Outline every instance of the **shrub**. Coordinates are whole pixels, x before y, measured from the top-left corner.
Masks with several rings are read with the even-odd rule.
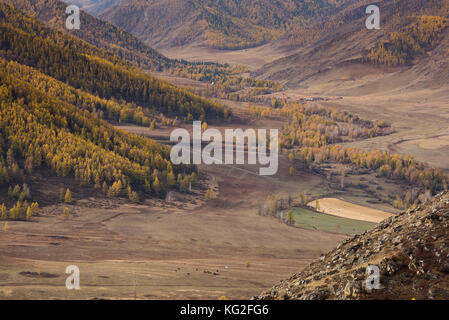
[[[213,190],[212,189],[208,189],[206,192],[206,197],[208,200],[212,200],[215,199],[215,194]]]
[[[70,214],[70,212],[69,208],[65,207],[63,210],[62,216],[66,219],[69,218]]]
[[[7,220],[8,216],[8,211],[5,205],[3,203],[0,207],[0,214],[1,214],[0,216],[2,220]]]
[[[69,189],[67,189],[64,197],[64,202],[67,203],[72,203],[72,198],[71,193]]]
[[[132,190],[132,189],[129,185],[128,190],[128,197],[130,201],[134,202],[138,202],[139,200],[139,196],[137,192]]]
[[[26,220],[28,220],[28,221],[32,219],[32,210],[30,206],[27,207],[26,216]]]

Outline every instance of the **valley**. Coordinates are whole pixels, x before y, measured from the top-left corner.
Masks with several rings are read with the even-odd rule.
[[[354,26],[337,28],[334,36],[326,35],[332,24],[314,29],[326,17],[349,19],[366,1],[316,1],[317,8],[309,8],[310,29],[316,30],[318,39],[292,44],[291,32],[305,25],[262,24],[259,19],[272,11],[260,9],[245,32],[234,34],[247,15],[236,17],[232,7],[221,17],[210,3],[204,8],[194,1],[180,25],[171,26],[167,35],[148,19],[156,9],[140,1],[71,1],[119,27],[115,27],[89,15],[89,33],[67,33],[60,27],[63,16],[52,17],[48,12],[60,12],[64,5],[54,0],[49,10],[37,0],[20,0],[16,4],[21,9],[33,7],[31,18],[10,22],[21,14],[3,6],[0,52],[2,112],[0,148],[0,170],[0,200],[13,210],[16,202],[26,208],[28,202],[39,201],[39,212],[30,218],[0,220],[0,299],[249,299],[302,269],[349,237],[366,231],[407,209],[411,210],[447,188],[449,165],[448,99],[449,29],[444,29],[435,45],[406,65],[385,65],[362,62],[360,49],[373,47],[388,34],[368,35]],[[175,128],[192,129],[192,119],[207,122],[208,129],[278,129],[282,136],[278,172],[272,176],[260,176],[258,165],[223,165],[173,166],[169,161],[170,135]],[[27,141],[37,146],[42,162],[28,170],[26,164],[39,156],[21,144],[19,133],[28,138],[28,130],[11,130],[10,125],[31,127],[31,118],[44,134],[52,134],[65,146],[59,150],[37,135]],[[65,289],[65,267],[76,264],[81,270],[81,290]],[[229,34],[212,24],[206,26],[200,18],[208,17],[205,11],[219,21],[227,21]],[[31,197],[11,196],[8,188],[26,185],[31,188]],[[67,63],[55,68],[38,47]],[[173,16],[183,9],[179,1],[161,1],[159,9],[176,3]],[[61,190],[71,190],[70,202],[61,197]],[[437,14],[438,1],[432,1],[428,11]],[[34,49],[20,51],[21,41]],[[363,16],[355,16],[354,25],[363,21]],[[385,1],[385,5],[396,7],[396,1]],[[126,9],[134,19],[124,20]],[[391,24],[403,28],[404,20]],[[21,112],[9,113],[8,106]],[[146,12],[144,20],[135,18]]]
[[[44,208],[33,223],[9,222],[8,231],[3,233],[2,260],[0,271],[3,280],[0,292],[4,298],[13,299],[19,297],[33,298],[82,299],[134,299],[134,276],[136,280],[136,299],[217,299],[223,295],[231,299],[242,299],[255,294],[293,272],[300,265],[306,265],[315,257],[329,249],[346,235],[292,228],[274,218],[258,216],[255,208],[272,192],[284,194],[295,191],[323,192],[324,184],[323,179],[316,175],[304,173],[289,178],[286,158],[281,160],[279,174],[274,177],[260,177],[253,166],[205,166],[201,168],[202,174],[216,191],[216,199],[207,201],[201,191],[197,196],[187,198],[180,194],[175,195],[175,200],[147,200],[140,204],[130,204],[125,201],[77,194],[77,189],[73,189],[74,205],[53,204]],[[70,292],[64,288],[65,266],[72,264],[79,265],[81,272],[82,291]],[[70,207],[71,215],[67,220],[59,215],[61,206]],[[36,272],[35,276],[21,276],[19,272]],[[129,131],[143,130],[130,126]],[[46,278],[44,272],[56,276]]]

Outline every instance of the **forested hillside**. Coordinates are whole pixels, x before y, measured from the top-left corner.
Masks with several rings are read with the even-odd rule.
[[[3,7],[4,17],[0,19],[1,55],[9,59],[36,68],[45,74],[72,86],[106,99],[114,98],[121,99],[173,116],[178,116],[188,119],[205,119],[209,117],[222,117],[225,112],[224,106],[215,104],[176,87],[166,82],[158,80],[144,73],[123,60],[87,43],[57,31],[53,30],[9,7]]]
[[[175,0],[152,1],[132,0],[126,0],[102,13],[100,17],[122,27],[142,39],[153,45],[166,46],[178,46],[202,40],[209,47],[224,49],[234,49],[252,47],[280,37],[294,23],[305,23],[318,16],[324,15],[340,1],[320,0],[312,1],[294,0],[290,1],[284,0],[271,1],[267,0],[224,1],[198,0],[183,1]]]
[[[367,53],[365,57],[365,61],[395,66],[399,65],[403,65],[411,62],[413,58],[426,53],[426,51],[434,49],[441,39],[444,31],[449,25],[447,17],[437,16],[429,16],[425,15],[418,18],[409,25],[397,32],[391,32],[388,39],[383,41],[378,44]]]
[[[80,40],[52,29],[8,5],[0,4],[0,189],[9,189],[7,203],[19,200],[9,212],[2,206],[2,218],[24,219],[38,209],[29,205],[27,201],[38,200],[32,197],[33,192],[27,183],[31,176],[42,169],[49,170],[58,176],[73,178],[82,185],[94,187],[107,196],[125,196],[135,202],[143,195],[162,195],[171,188],[185,190],[191,182],[196,181],[195,168],[172,166],[169,160],[169,149],[150,140],[115,129],[106,121],[121,122],[131,122],[147,126],[155,112],[162,112],[168,116],[176,116],[187,119],[206,119],[210,117],[222,117],[227,113],[223,107],[149,76],[120,58]]]
[[[10,74],[14,74],[15,78],[28,82],[35,88],[45,92],[50,95],[77,107],[88,111],[95,114],[101,119],[116,123],[121,123],[125,122],[132,123],[143,126],[149,126],[151,114],[148,109],[145,109],[132,103],[128,103],[121,99],[103,99],[99,97],[81,90],[72,87],[63,82],[57,80],[42,73],[37,70],[27,66],[22,65],[14,61],[8,61],[0,57],[0,68]]]
[[[81,12],[82,29],[78,30],[71,30],[69,33],[93,45],[109,51],[114,54],[124,59],[132,62],[139,67],[162,71],[170,67],[176,61],[172,61],[153,49],[143,44],[136,38],[125,31],[111,24],[96,18],[82,11]],[[61,31],[66,31],[65,26],[67,4],[59,0],[1,0],[0,2],[4,2],[13,6],[40,20],[45,22],[51,27]]]
[[[293,53],[283,58],[273,61],[256,71],[254,75],[274,80],[288,80],[290,85],[298,85],[302,80],[307,79],[320,72],[349,62],[362,63],[369,67],[370,64],[380,64],[388,66],[413,65],[431,56],[431,52],[438,48],[447,36],[447,32],[449,13],[449,0],[413,0],[409,1],[385,0],[375,3],[379,6],[381,22],[379,30],[368,30],[364,24],[368,16],[364,11],[372,2],[366,0],[344,1],[336,10],[327,16],[318,18],[306,25],[298,24],[292,25],[290,30],[278,42]],[[446,58],[441,57],[440,61]]]
[[[167,58],[126,31],[107,22],[101,20],[81,11],[82,30],[65,30],[65,19],[67,15],[65,11],[67,4],[59,0],[0,0],[20,9],[63,33],[67,33],[76,37],[104,50],[104,52],[95,52],[96,55],[101,56],[108,52],[108,60],[113,59],[117,56],[146,71],[162,72],[203,82],[214,83],[213,97],[230,97],[236,100],[236,92],[246,87],[251,89],[251,96],[279,90],[280,86],[274,82],[251,79],[241,75],[247,71],[244,67],[233,67],[226,64],[194,62]]]

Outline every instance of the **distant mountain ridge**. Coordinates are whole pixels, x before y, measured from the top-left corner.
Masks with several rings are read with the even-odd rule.
[[[305,81],[321,76],[331,69],[341,68],[348,63],[359,63],[366,66],[375,65],[417,67],[413,72],[420,72],[429,68],[436,68],[433,74],[437,77],[436,66],[440,67],[446,62],[445,47],[449,22],[449,0],[382,0],[375,3],[380,8],[381,18],[381,30],[367,30],[365,26],[366,8],[373,3],[368,0],[318,1],[259,1],[155,0],[151,1],[125,0],[118,5],[111,7],[100,14],[100,17],[122,27],[147,43],[170,52],[170,48],[182,46],[203,46],[221,49],[240,49],[270,43],[286,56],[267,64],[254,72],[251,76],[282,82],[291,88],[298,88]],[[433,51],[439,56],[427,55]]]
[[[124,0],[66,0],[65,2],[79,6],[81,9],[93,15],[96,15],[109,8],[118,4]]]
[[[345,2],[335,12],[327,17],[305,26],[298,25],[277,42],[279,46],[284,48],[287,55],[264,66],[252,75],[278,81],[285,81],[289,87],[300,87],[304,81],[321,76],[331,70],[342,68],[349,63],[362,63],[366,65],[403,66],[410,68],[414,66],[418,69],[427,69],[423,65],[429,63],[433,70],[435,65],[447,64],[448,37],[449,15],[449,0],[413,0],[407,1],[389,0],[377,1],[381,15],[381,30],[368,30],[365,26],[365,21],[368,16],[365,12],[367,6],[373,3],[367,0],[356,0]],[[432,74],[438,76],[436,68]]]
[[[150,1],[136,0],[124,0],[119,4],[108,9],[101,13],[99,17],[122,27],[153,46],[160,47],[178,46],[196,42],[202,43],[210,47],[222,49],[231,49],[246,48],[259,45],[278,38],[288,29],[290,24],[296,21],[303,23],[322,15],[337,6],[342,1],[317,0],[313,1],[295,0],[235,0],[225,1],[203,0],[154,0]]]
[[[448,37],[446,31],[449,15],[449,0],[412,0],[407,2],[396,0],[383,0],[376,3],[381,8],[381,30],[369,30],[365,29],[366,7],[372,3],[368,0],[318,1],[281,0],[277,1],[261,1],[159,0],[146,1],[138,0],[125,0],[108,8],[98,16],[122,27],[127,31],[84,13],[83,19],[88,26],[87,30],[71,32],[76,36],[93,44],[111,50],[120,56],[143,68],[157,71],[178,70],[185,69],[180,73],[189,75],[209,70],[199,78],[217,82],[215,69],[228,73],[222,66],[195,66],[191,63],[169,59],[146,44],[167,48],[175,46],[195,44],[224,49],[248,47],[270,42],[283,51],[286,57],[273,61],[254,72],[252,76],[286,83],[288,87],[298,87],[302,83],[333,68],[338,68],[346,63],[361,62],[366,64],[409,65],[426,57],[426,51],[444,52],[444,39]],[[38,17],[54,27],[63,28],[64,7],[59,0],[18,0],[13,2],[21,8],[34,8]],[[100,4],[104,1],[74,0],[85,6]],[[423,29],[426,34],[421,40],[416,38],[410,42],[408,33],[422,34]],[[432,66],[446,60],[444,55],[438,59],[430,57]],[[422,16],[435,17],[430,19],[419,21]],[[411,51],[405,47],[414,47]]]
[[[81,10],[81,20],[82,26],[80,30],[65,30],[65,24],[67,3],[60,0],[0,0],[0,3],[6,3],[22,10],[28,14],[44,22],[51,27],[74,36],[118,56],[147,71],[166,72],[179,76],[207,82],[214,82],[223,81],[230,76],[237,76],[231,66],[209,62],[205,63],[199,62],[191,62],[183,60],[173,59],[169,59],[125,30],[110,23],[99,19]]]
[[[82,29],[78,30],[71,30],[69,33],[96,46],[110,51],[140,67],[155,70],[162,70],[170,66],[173,62],[152,48],[144,44],[127,32],[107,22],[98,19],[82,11],[81,12]],[[65,25],[67,3],[60,0],[0,0],[2,2],[9,4],[46,23],[53,28],[61,31],[66,32]]]

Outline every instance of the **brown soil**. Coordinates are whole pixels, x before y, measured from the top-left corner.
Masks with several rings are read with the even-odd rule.
[[[351,219],[364,221],[378,223],[394,215],[388,213],[378,210],[360,206],[355,204],[338,199],[332,198],[324,198],[318,200],[319,207],[318,211],[328,214],[340,217]],[[308,205],[313,207],[317,202],[310,202]]]
[[[281,156],[279,173],[272,177],[260,177],[256,166],[201,166],[203,185],[191,195],[177,195],[175,201],[168,202],[163,199],[146,200],[139,204],[131,204],[123,199],[109,199],[93,193],[91,189],[72,186],[73,204],[69,205],[49,201],[40,214],[30,222],[9,221],[7,232],[0,230],[0,297],[8,299],[90,299],[97,298],[152,299],[216,299],[224,295],[231,299],[246,298],[255,294],[308,263],[334,246],[346,236],[336,234],[292,228],[272,218],[257,216],[257,208],[270,193],[288,194],[309,191],[323,194],[324,179],[314,174],[299,172],[292,178],[288,172],[289,164],[285,156]],[[76,264],[81,270],[81,291],[67,290],[65,286],[65,267]],[[172,129],[163,127],[155,133],[145,128],[127,126],[122,128],[145,135],[166,135]],[[65,181],[54,181],[45,185],[48,193],[53,196]],[[254,126],[279,127],[280,121],[263,121],[242,126]],[[215,188],[217,196],[216,200],[206,201],[204,191],[207,187]],[[67,206],[72,214],[65,220],[61,212]],[[46,277],[46,274],[58,275],[54,278]],[[216,127],[224,129],[224,125]]]

